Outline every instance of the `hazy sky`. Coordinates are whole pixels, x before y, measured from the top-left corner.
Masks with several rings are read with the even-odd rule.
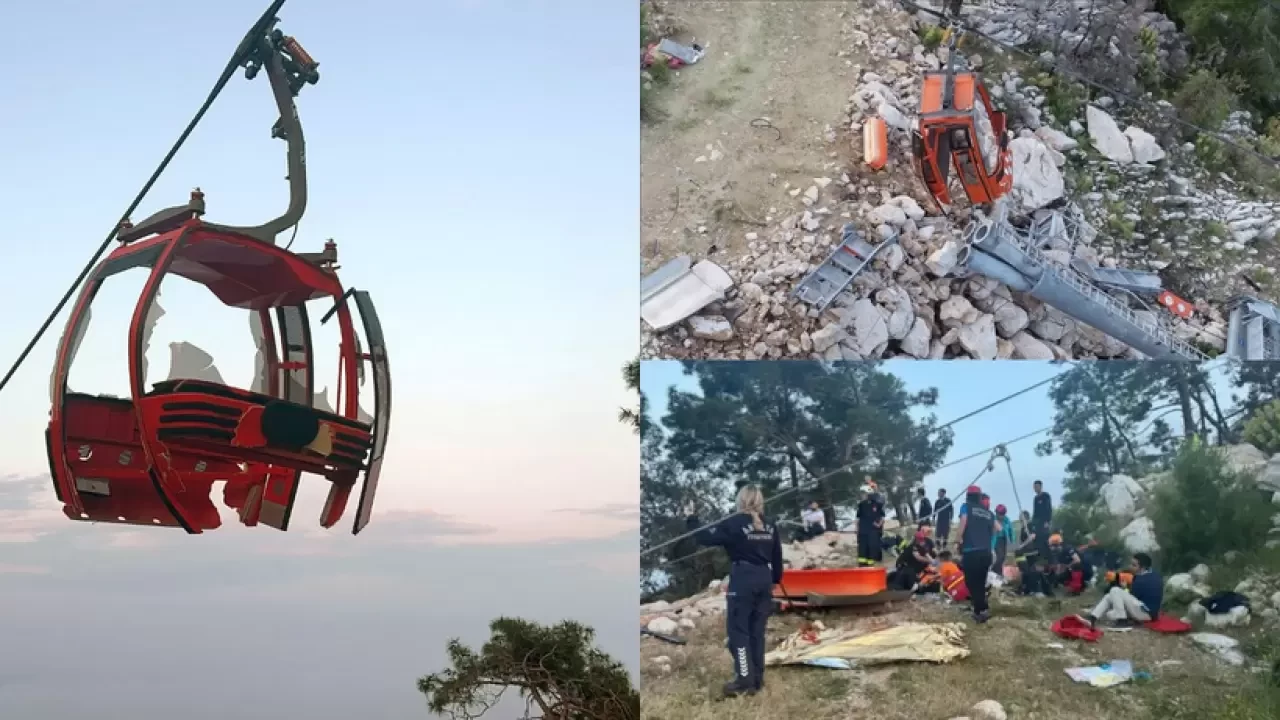
[[[919,418],[931,412],[942,422],[952,421],[1005,396],[1066,371],[1069,365],[1043,362],[888,361],[881,365],[882,370],[900,377],[911,392],[935,387],[940,391],[936,406],[916,413]],[[1050,386],[1046,384],[954,425],[954,442],[945,462],[949,463],[1052,424],[1054,409],[1048,395]],[[1021,500],[1029,505],[1032,481],[1042,479],[1048,492],[1058,501],[1063,491],[1063,477],[1068,458],[1059,454],[1042,457],[1035,455],[1034,446],[1049,436],[1042,434],[1008,446]],[[671,361],[644,362],[641,386],[649,402],[652,417],[661,418],[667,411],[667,388],[674,385],[683,390],[697,392],[697,380],[684,375],[680,363]],[[932,499],[941,486],[954,498],[983,468],[985,456],[958,463],[924,479]],[[1015,500],[1004,462],[997,462],[994,474],[989,473],[979,482],[995,503],[1015,507]],[[1215,363],[1214,379],[1224,399],[1230,396],[1224,381],[1228,365]],[[1175,432],[1181,432],[1177,414],[1165,417]]]
[[[219,531],[193,538],[176,531],[80,525],[62,519],[48,481],[42,434],[47,418],[49,372],[65,313],[0,398],[0,717],[229,717],[406,718],[421,711],[412,680],[437,665],[448,637],[483,640],[490,618],[503,612],[549,620],[573,615],[597,626],[606,649],[634,663],[636,440],[614,417],[627,398],[618,368],[636,349],[636,288],[638,121],[635,85],[635,5],[631,2],[442,0],[438,2],[313,0],[285,4],[282,25],[320,61],[321,81],[298,99],[307,145],[311,200],[294,249],[318,250],[326,237],[338,240],[344,282],[372,292],[388,339],[395,390],[395,416],[375,517],[365,534],[321,533],[317,525],[325,482],[308,478],[290,534],[239,527],[229,515]],[[0,203],[6,222],[0,245],[8,272],[0,361],[4,371],[186,124],[266,0],[232,0],[199,8],[152,0],[51,2],[5,5],[0,24],[14,30],[0,49]],[[251,224],[276,216],[286,203],[284,144],[268,136],[276,117],[264,75],[251,82],[237,75],[133,219],[205,191],[210,221]],[[168,342],[186,339],[210,351],[227,380],[239,385],[253,357],[244,317],[177,283],[166,283],[151,353],[153,382],[167,368]],[[111,393],[124,373],[125,327],[141,280],[121,275],[104,288],[71,382],[76,390]],[[320,388],[334,375],[336,349],[319,333]]]

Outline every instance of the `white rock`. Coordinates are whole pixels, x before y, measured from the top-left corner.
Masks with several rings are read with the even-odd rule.
[[[1279,609],[1280,609],[1280,592],[1276,592],[1271,596],[1270,601],[1272,605]]]
[[[887,203],[874,208],[867,216],[870,221],[876,224],[887,224],[896,227],[900,227],[906,223],[908,217],[905,211],[900,207],[893,204]]]
[[[911,329],[901,342],[902,351],[916,358],[924,358],[929,354],[931,335],[928,324],[921,318],[917,317]]]
[[[1104,156],[1120,164],[1128,164],[1133,162],[1133,155],[1129,140],[1121,131],[1113,118],[1108,114],[1094,105],[1089,105],[1086,110],[1086,119],[1090,136],[1096,149]]]
[[[1227,467],[1234,472],[1253,472],[1261,470],[1268,465],[1268,457],[1251,444],[1242,444],[1227,446],[1223,448]]]
[[[1012,192],[1013,197],[1025,211],[1031,211],[1041,208],[1061,198],[1065,191],[1064,179],[1051,153],[1051,149],[1040,140],[1033,138],[1016,138],[1009,143],[1013,164],[1013,174],[1014,180]]]
[[[1035,136],[1041,140],[1052,149],[1060,153],[1064,153],[1076,149],[1079,144],[1077,141],[1064,133],[1049,126],[1042,126],[1035,131]]]
[[[722,316],[694,316],[687,319],[691,332],[697,338],[722,342],[730,340],[734,337],[733,327],[729,321]]]
[[[1015,334],[1010,340],[1014,347],[1015,351],[1014,355],[1015,359],[1039,360],[1054,360],[1054,354],[1048,345],[1026,331],[1022,331]]]
[[[1206,582],[1211,574],[1211,569],[1205,564],[1201,563],[1192,568],[1189,573],[1193,579],[1199,582]]]
[[[868,298],[861,298],[849,309],[842,324],[851,331],[853,343],[856,350],[864,356],[871,356],[880,352],[883,345],[887,344],[889,338],[885,312]]]
[[[811,339],[815,351],[820,353],[824,352],[831,347],[841,342],[849,337],[848,332],[838,324],[832,323],[819,329],[811,334]]]
[[[1138,517],[1125,526],[1120,533],[1121,539],[1128,551],[1133,553],[1142,552],[1150,553],[1159,551],[1159,546],[1155,536],[1154,525],[1150,519],[1145,517]]]
[[[1280,453],[1270,459],[1263,467],[1259,469],[1256,478],[1259,487],[1266,491],[1280,493]]]
[[[1189,637],[1195,643],[1218,657],[1229,664],[1235,666],[1242,666],[1246,659],[1238,649],[1238,642],[1232,638],[1223,635],[1211,633],[1192,633]]]
[[[1116,482],[1114,478],[1100,488],[1100,495],[1108,511],[1113,517],[1124,518],[1132,517],[1136,509],[1136,498],[1128,486],[1122,482]]]
[[[666,635],[672,635],[678,632],[679,626],[675,620],[667,617],[658,617],[651,619],[645,628],[651,632]]]
[[[994,316],[987,314],[982,314],[976,321],[959,328],[958,343],[974,358],[980,360],[995,360],[998,354],[998,339],[996,334]]]
[[[941,277],[947,276],[956,268],[961,253],[964,249],[964,244],[956,239],[949,239],[941,247],[930,255],[926,262],[927,269],[936,276]]]
[[[1008,720],[1008,716],[999,702],[987,699],[975,704],[971,710],[973,720]]]
[[[1129,140],[1134,161],[1140,163],[1150,163],[1157,162],[1165,158],[1165,152],[1151,134],[1142,129],[1135,126],[1130,126],[1124,130],[1124,134]]]
[[[879,106],[878,113],[885,121],[888,126],[908,131],[913,129],[911,121],[899,110],[888,103],[884,103]]]
[[[917,222],[924,218],[926,214],[914,198],[904,195],[893,197],[892,202],[900,207],[909,219]]]

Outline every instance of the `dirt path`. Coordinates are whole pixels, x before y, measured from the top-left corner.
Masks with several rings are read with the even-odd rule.
[[[657,102],[666,117],[655,123],[641,126],[641,255],[646,270],[675,255],[689,253],[703,257],[718,250],[736,253],[746,244],[745,234],[760,228],[774,205],[782,204],[785,183],[811,185],[812,178],[829,175],[836,162],[835,153],[848,154],[839,125],[856,78],[858,58],[849,39],[855,2],[762,2],[740,0],[733,2],[667,2],[663,8],[676,16],[685,34],[679,39],[704,44],[709,52],[698,64],[673,74],[668,85],[656,89]]]

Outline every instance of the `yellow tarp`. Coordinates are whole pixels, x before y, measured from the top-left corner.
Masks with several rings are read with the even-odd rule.
[[[969,649],[964,645],[963,625],[958,623],[939,624],[906,623],[889,629],[863,634],[848,630],[825,629],[816,633],[799,631],[786,638],[776,649],[766,655],[766,665],[786,665],[801,664],[846,669],[859,666],[898,662],[923,662],[946,663],[969,656]]]

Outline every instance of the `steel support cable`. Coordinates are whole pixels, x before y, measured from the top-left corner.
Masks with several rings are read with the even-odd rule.
[[[1043,61],[1035,54],[991,36],[969,25],[960,23],[956,18],[955,23],[964,33],[971,33],[1005,49],[1015,52],[1028,58],[1056,73],[1064,74],[1084,84],[1134,103],[1156,108],[1160,113],[1168,113],[1168,108],[1164,108],[1149,100],[1137,98],[1088,78],[1082,74],[1061,66]],[[1275,168],[1280,170],[1280,161],[1265,155],[1235,142],[1223,133],[1205,128],[1185,120],[1173,112],[1168,119],[1199,134],[1208,135],[1221,142],[1251,155]],[[897,0],[900,4],[951,23],[950,18],[936,10],[918,5],[910,0]]]
[[[1017,443],[1049,431],[1054,426],[1047,426],[976,452],[940,466],[932,472],[937,472],[985,455],[989,455],[1000,448]],[[721,519],[641,552],[641,557],[645,557],[653,552],[664,548],[689,537],[698,532],[721,522],[733,514],[730,514]],[[716,549],[715,547],[706,547],[683,556],[663,561],[651,569],[656,570],[695,558]],[[990,460],[975,479],[967,483],[965,487],[972,484],[990,469]],[[776,499],[796,488],[778,494],[768,500]],[[936,512],[928,516],[931,520],[937,516]]]
[[[265,32],[286,0],[273,0],[272,4],[263,14],[247,34],[199,109],[109,233],[32,337],[0,381],[0,392],[4,389],[25,361],[51,325],[99,261],[118,234],[122,226],[133,214],[189,137],[240,66],[245,56]]]

